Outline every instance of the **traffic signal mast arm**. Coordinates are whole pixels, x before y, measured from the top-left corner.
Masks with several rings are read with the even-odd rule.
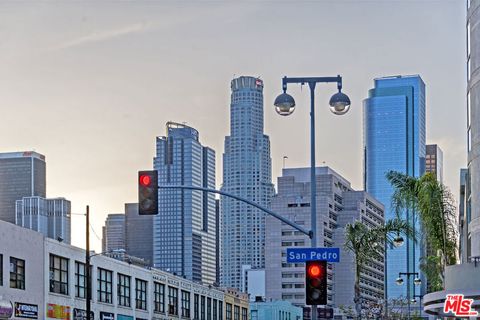
[[[214,193],[229,197],[248,204],[272,216],[277,219],[278,219],[294,228],[299,231],[303,233],[311,238],[313,234],[311,230],[306,230],[306,229],[287,219],[264,207],[256,203],[244,198],[225,192],[214,189],[205,188],[201,187],[180,185],[159,185],[158,188],[165,189],[181,189],[194,190]]]

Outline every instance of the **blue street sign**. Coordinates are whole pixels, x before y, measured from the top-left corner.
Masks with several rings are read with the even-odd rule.
[[[323,260],[329,262],[340,262],[340,248],[288,248],[287,251],[287,262],[292,263],[303,262],[317,260]]]

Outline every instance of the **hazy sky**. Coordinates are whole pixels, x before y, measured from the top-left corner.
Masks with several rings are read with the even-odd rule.
[[[45,155],[47,162],[47,197],[63,196],[72,201],[73,212],[84,212],[85,205],[91,205],[93,227],[99,237],[106,214],[123,212],[125,202],[137,202],[137,170],[152,168],[156,136],[165,135],[165,121],[185,122],[199,130],[201,142],[217,151],[217,187],[221,182],[221,166],[224,136],[229,134],[229,107],[230,81],[234,76],[251,75],[264,78],[265,131],[271,139],[274,183],[281,172],[282,157],[288,155],[287,166],[309,166],[308,89],[297,86],[288,87],[297,102],[297,110],[290,118],[277,116],[272,105],[275,96],[281,92],[281,76],[343,76],[344,90],[352,100],[352,109],[345,117],[334,116],[328,110],[328,100],[335,91],[335,85],[317,85],[317,164],[325,162],[352,182],[354,188],[362,189],[362,102],[376,77],[403,74],[420,74],[427,85],[427,143],[438,143],[444,151],[445,181],[458,197],[459,168],[466,164],[466,125],[465,4],[463,0],[415,1],[348,1],[327,1],[245,1],[241,2],[205,1],[152,1],[118,2],[112,1],[0,2],[0,152],[34,150]],[[73,244],[84,247],[84,217],[72,216]],[[97,251],[101,248],[99,240],[92,234],[92,245]]]

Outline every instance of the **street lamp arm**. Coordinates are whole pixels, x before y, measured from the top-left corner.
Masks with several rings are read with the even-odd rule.
[[[223,196],[229,197],[248,204],[260,210],[289,225],[299,231],[303,233],[311,238],[312,236],[312,231],[306,229],[289,220],[270,210],[256,203],[244,198],[219,190],[200,187],[195,186],[177,185],[160,185],[157,187],[164,189],[182,189],[202,191],[207,192],[219,194]]]
[[[342,77],[339,75],[335,77],[286,77],[286,76],[282,78],[282,86],[285,92],[288,83],[295,83],[299,84],[312,83],[325,83],[336,82],[338,85],[340,90],[341,89],[342,83]]]

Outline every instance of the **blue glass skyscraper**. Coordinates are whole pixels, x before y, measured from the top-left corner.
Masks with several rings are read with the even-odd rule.
[[[211,284],[215,282],[216,274],[216,255],[215,251],[216,231],[215,194],[189,190],[173,190],[159,189],[159,214],[154,217],[153,252],[153,258],[154,266],[187,278],[194,281]],[[154,161],[154,169],[158,171],[159,185],[181,185],[194,186],[215,189],[215,153],[211,148],[205,147],[200,144],[198,131],[186,125],[167,122],[167,136],[157,137],[157,152]]]
[[[424,175],[425,168],[425,84],[419,75],[412,76],[397,76],[375,79],[375,87],[369,91],[368,97],[364,102],[363,116],[364,120],[364,180],[365,190],[384,204],[386,220],[396,217],[391,208],[391,196],[394,190],[384,175],[389,171],[393,170],[417,177]],[[386,258],[386,290],[388,299],[408,296],[413,297],[413,276],[404,278],[404,286],[399,286],[394,283],[400,272],[419,272],[419,261],[421,256],[420,241],[415,244],[407,238],[404,246],[397,248],[388,248]],[[412,225],[419,226],[418,219],[414,212],[408,211],[403,214]],[[420,294],[418,288],[415,294]]]

